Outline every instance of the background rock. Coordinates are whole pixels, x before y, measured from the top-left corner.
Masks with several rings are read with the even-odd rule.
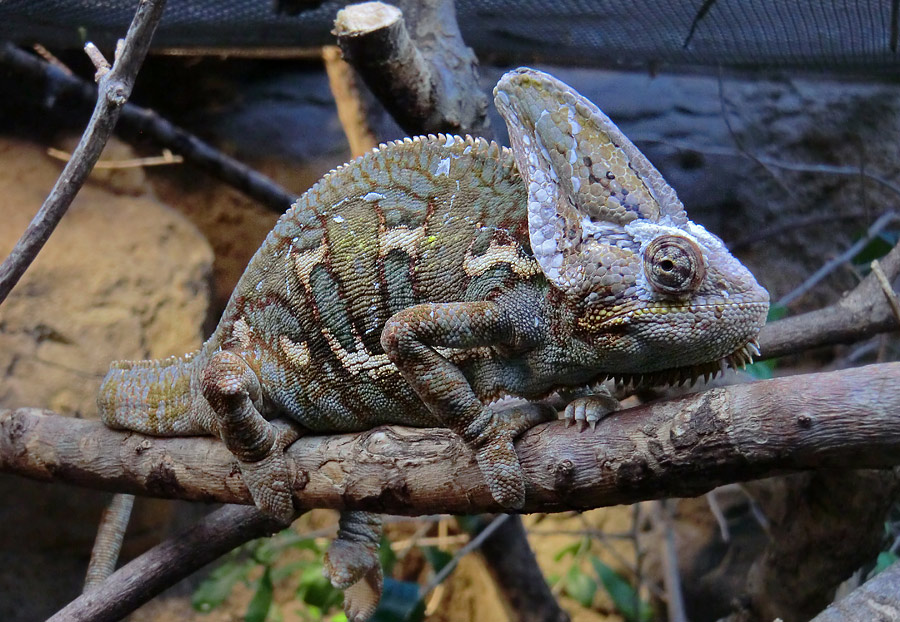
[[[96,417],[96,392],[109,364],[113,359],[160,357],[192,350],[202,342],[201,328],[207,313],[212,255],[209,245],[193,225],[154,198],[140,169],[99,172],[100,181],[87,183],[33,265],[0,308],[0,407],[42,406],[77,417]],[[99,515],[109,496],[104,493],[41,483],[0,475],[0,588],[0,619],[12,622],[43,619],[79,593]],[[0,256],[6,256],[54,183],[63,164],[47,156],[40,146],[17,140],[0,138]],[[137,506],[125,553],[145,548],[171,517],[168,502],[149,500]],[[102,158],[135,157],[129,148],[113,143]]]

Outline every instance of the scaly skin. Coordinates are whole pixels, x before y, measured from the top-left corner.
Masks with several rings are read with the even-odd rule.
[[[297,434],[267,422],[280,415],[318,432],[362,431],[384,423],[448,427],[470,444],[495,500],[510,510],[523,505],[526,483],[512,443],[515,436],[549,416],[536,405],[497,411],[489,403],[503,394],[537,400],[555,391],[578,388],[608,376],[665,381],[707,373],[748,360],[768,308],[768,294],[714,236],[688,219],[674,192],[638,150],[593,104],[547,74],[524,69],[506,74],[495,89],[495,100],[510,129],[512,151],[479,140],[439,135],[394,142],[332,172],[308,191],[279,221],[242,275],[215,333],[198,353],[165,361],[114,364],[99,394],[100,415],[108,425],[155,435],[213,434],[222,437],[237,458],[259,508],[287,520],[293,512],[283,449]],[[365,620],[377,605],[382,580],[375,553],[381,525],[371,514],[348,511],[326,562],[332,582],[346,590],[345,607],[351,620]],[[594,422],[607,408],[608,398],[579,397],[567,416]]]

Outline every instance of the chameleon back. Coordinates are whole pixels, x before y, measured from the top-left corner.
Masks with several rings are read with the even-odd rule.
[[[528,246],[524,188],[510,152],[484,140],[441,135],[396,141],[335,170],[314,186],[281,218],[247,268],[235,290],[219,326],[199,358],[205,359],[221,347],[240,351],[266,388],[264,411],[283,412],[313,430],[357,430],[388,422],[421,425],[438,424],[384,353],[379,339],[386,320],[397,312],[421,302],[482,301],[492,290],[522,279],[543,279]],[[482,349],[445,353],[457,365],[490,353]]]

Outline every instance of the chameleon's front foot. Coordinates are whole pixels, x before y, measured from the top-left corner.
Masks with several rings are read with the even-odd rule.
[[[215,413],[220,436],[237,460],[243,477],[257,507],[264,513],[289,525],[295,514],[292,498],[290,473],[285,456],[285,448],[301,436],[296,429],[285,423],[274,424],[266,421],[259,411],[262,395],[259,379],[243,358],[231,351],[222,351],[215,354],[205,368],[201,382],[202,392]]]
[[[584,430],[586,424],[593,430],[599,421],[620,408],[620,404],[605,385],[601,385],[596,393],[577,397],[568,403],[563,414],[568,428],[576,422],[580,426],[580,430]]]
[[[344,591],[344,609],[349,622],[364,622],[370,618],[376,609],[381,596],[383,585],[383,575],[378,550],[382,529],[382,522],[378,515],[365,512],[342,512],[338,535],[326,552],[324,573],[333,586]]]
[[[492,495],[497,502],[506,509],[514,510],[522,508],[525,502],[525,475],[515,450],[514,441],[522,433],[540,423],[555,420],[556,415],[552,408],[542,404],[523,403],[495,410],[486,407],[490,420],[472,444],[476,451],[476,460]]]

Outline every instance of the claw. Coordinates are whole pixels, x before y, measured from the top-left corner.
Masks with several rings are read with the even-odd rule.
[[[719,368],[724,377],[725,373],[726,375],[727,368],[727,364],[724,358],[723,359],[719,359],[718,362]]]

